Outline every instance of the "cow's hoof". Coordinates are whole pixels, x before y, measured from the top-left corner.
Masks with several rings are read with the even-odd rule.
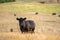
[[[31,31],[31,33],[34,33],[34,31]]]

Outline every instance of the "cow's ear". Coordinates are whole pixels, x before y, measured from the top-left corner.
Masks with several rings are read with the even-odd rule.
[[[19,18],[15,18],[18,20],[19,20]]]
[[[26,18],[23,19],[26,20]]]

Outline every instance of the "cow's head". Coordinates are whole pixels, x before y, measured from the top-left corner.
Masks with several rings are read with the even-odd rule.
[[[15,18],[20,21],[18,22],[22,22],[26,20],[26,18],[24,18],[20,17],[22,18]]]

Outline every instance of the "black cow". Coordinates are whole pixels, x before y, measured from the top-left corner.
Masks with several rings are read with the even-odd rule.
[[[17,19],[19,22],[19,24],[21,32],[28,32],[29,31],[34,32],[35,28],[35,24],[34,21],[30,20],[26,20],[26,18],[17,18]]]

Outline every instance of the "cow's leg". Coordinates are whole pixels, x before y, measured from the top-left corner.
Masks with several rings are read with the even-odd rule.
[[[22,34],[24,32],[23,28],[22,30]]]
[[[22,28],[21,30],[22,34],[24,32]]]
[[[32,28],[32,32],[34,32],[34,28]]]
[[[23,26],[20,27],[22,34],[24,31],[24,30]]]

